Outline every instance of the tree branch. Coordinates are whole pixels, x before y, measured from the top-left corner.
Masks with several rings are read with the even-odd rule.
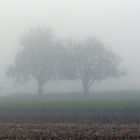
[[[89,88],[90,88],[94,81],[92,78],[89,82],[88,87]]]

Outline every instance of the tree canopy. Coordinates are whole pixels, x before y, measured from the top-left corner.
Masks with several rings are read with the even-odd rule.
[[[25,82],[30,79],[33,78],[38,82],[38,93],[41,94],[43,93],[43,85],[48,82],[48,81],[53,80],[56,78],[56,68],[58,61],[59,54],[61,50],[60,48],[59,41],[58,41],[54,38],[53,37],[52,31],[50,29],[38,28],[36,29],[31,31],[24,35],[22,39],[21,40],[21,44],[23,47],[21,51],[17,53],[17,54],[14,65],[9,67],[7,74],[8,76],[12,76],[18,82]]]
[[[61,62],[62,66],[62,72],[64,77],[62,78],[71,79],[80,79],[82,82],[82,84],[84,92],[88,94],[89,90],[89,89],[93,84],[96,81],[100,81],[110,77],[114,78],[116,77],[117,78],[126,73],[125,72],[125,71],[120,68],[120,64],[121,60],[119,56],[118,56],[110,49],[105,47],[101,42],[94,38],[90,38],[82,42],[77,43],[73,42],[72,43],[68,43],[70,46],[67,51],[67,55],[64,55],[65,59]]]
[[[120,64],[121,60],[120,57],[115,54],[112,50],[106,47],[98,40],[94,38],[89,38],[83,41],[78,42],[74,42],[67,41],[63,42],[55,38],[52,32],[49,28],[38,28],[33,30],[32,30],[25,34],[21,40],[22,49],[18,52],[16,56],[14,65],[10,66],[7,71],[7,75],[13,77],[16,82],[25,82],[33,78],[37,81],[38,85],[38,93],[41,94],[43,93],[43,86],[48,82],[52,80],[62,79],[71,80],[81,80],[83,88],[84,93],[89,93],[89,90],[95,81],[100,81],[111,77],[115,79],[126,73],[120,68]]]

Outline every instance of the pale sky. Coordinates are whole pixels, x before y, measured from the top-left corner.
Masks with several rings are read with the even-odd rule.
[[[11,81],[6,78],[5,73],[8,66],[14,62],[14,57],[16,53],[20,48],[19,43],[20,38],[22,34],[32,28],[39,26],[53,27],[54,31],[58,37],[63,38],[83,39],[89,36],[94,36],[101,40],[106,46],[110,46],[116,53],[122,57],[122,64],[128,71],[128,75],[117,80],[107,80],[101,83],[96,83],[95,87],[99,90],[124,89],[140,89],[140,63],[139,65],[140,57],[140,0],[0,0],[0,69],[0,85],[4,86],[4,91],[6,92],[14,90],[15,85],[11,85]]]

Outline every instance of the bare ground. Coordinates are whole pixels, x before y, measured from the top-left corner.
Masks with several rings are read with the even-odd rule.
[[[70,122],[60,123],[48,123],[18,123],[15,122],[11,123],[0,123],[0,140],[139,140],[140,138],[140,124],[130,124],[104,123],[106,124],[100,123],[92,123],[94,122],[87,123],[83,122],[79,123],[68,123]]]

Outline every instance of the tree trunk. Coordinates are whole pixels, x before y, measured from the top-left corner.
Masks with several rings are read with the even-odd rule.
[[[89,96],[89,88],[88,83],[89,82],[82,80],[83,92],[85,96]]]
[[[38,83],[38,95],[43,95],[43,85],[45,84],[41,83]]]
[[[85,96],[89,96],[89,88],[86,86],[84,86],[84,94]]]

